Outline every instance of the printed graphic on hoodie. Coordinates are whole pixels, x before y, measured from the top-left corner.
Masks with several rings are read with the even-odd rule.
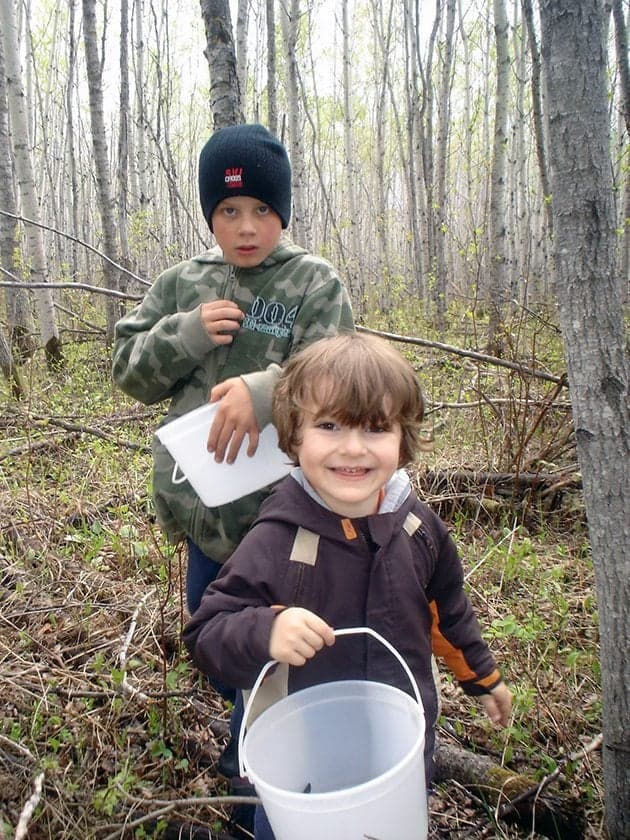
[[[267,301],[262,296],[257,296],[253,302],[248,313],[241,324],[243,328],[273,336],[277,338],[286,338],[290,337],[299,307],[295,305],[288,309],[283,303],[275,300]]]

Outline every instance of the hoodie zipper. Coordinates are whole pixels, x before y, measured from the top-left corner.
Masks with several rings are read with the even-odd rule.
[[[228,264],[228,270],[227,275],[220,291],[220,299],[228,300],[232,300],[237,278],[237,270],[235,266]],[[221,381],[221,372],[228,360],[232,346],[232,343],[215,348],[215,352],[217,358],[215,369],[216,384]]]
[[[225,281],[221,290],[221,298],[225,300],[232,300],[237,277],[237,268],[229,263],[228,265],[228,272]]]

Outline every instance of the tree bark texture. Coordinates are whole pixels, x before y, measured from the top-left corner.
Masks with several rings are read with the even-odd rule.
[[[207,45],[204,51],[209,66],[210,80],[210,106],[213,130],[243,122],[243,117],[231,18],[228,0],[199,0],[205,28]]]
[[[300,17],[299,0],[291,0],[281,10],[281,22],[286,51],[287,73],[287,92],[289,135],[289,150],[292,167],[292,180],[293,208],[292,225],[293,237],[297,243],[308,249],[310,248],[310,232],[306,217],[305,194],[305,171],[303,134],[300,116],[299,73],[296,53],[297,49]]]
[[[83,29],[90,108],[90,118],[98,203],[101,220],[104,252],[109,259],[118,262],[118,253],[114,212],[114,205],[110,178],[108,150],[105,128],[102,82],[102,66],[98,50],[95,0],[83,0]],[[113,340],[115,324],[120,312],[112,299],[106,300],[106,332],[108,340]],[[109,261],[103,261],[102,268],[106,288],[117,289],[117,273]]]
[[[249,0],[238,0],[237,20],[236,29],[236,66],[241,102],[242,112],[247,113],[247,79],[248,57],[247,43],[248,31],[248,22],[249,16],[248,12]]]
[[[615,40],[620,83],[620,100],[622,104],[622,116],[625,127],[625,139],[620,139],[621,155],[621,162],[619,178],[621,182],[620,199],[622,207],[621,218],[622,236],[618,260],[622,281],[626,284],[624,302],[628,302],[630,291],[630,62],[628,56],[628,28],[624,19],[623,0],[613,0],[612,7],[615,29]]]
[[[437,328],[442,331],[445,327],[445,318],[447,306],[447,279],[446,236],[448,228],[447,175],[447,165],[450,128],[450,91],[452,83],[456,0],[446,0],[446,23],[445,36],[441,45],[442,61],[438,103],[438,133],[436,153],[436,211],[435,248],[436,258],[433,297]]]
[[[25,290],[6,288],[5,293],[8,331],[7,354],[10,360],[14,349],[18,359],[23,359],[34,354],[35,344],[31,336],[33,326]],[[18,225],[16,219],[8,215],[0,214],[0,256],[1,264],[12,273],[17,275],[16,256],[18,252]],[[11,159],[10,154],[0,155],[0,204],[9,214],[16,215],[17,211]],[[0,37],[0,149],[10,150],[10,139],[4,53]]]
[[[6,69],[7,93],[12,133],[12,144],[22,207],[26,217],[36,222],[39,220],[39,205],[32,163],[25,92],[23,87],[14,4],[11,0],[0,0],[0,29],[2,34]],[[53,298],[51,291],[43,288],[36,291],[36,296],[40,333],[48,364],[57,367],[62,362],[61,345],[55,318]],[[48,282],[48,273],[42,231],[35,225],[26,225],[26,234],[30,259],[30,279],[37,282]]]
[[[545,0],[541,1],[542,49],[550,112],[551,183],[553,191],[557,288],[578,450],[596,579],[599,612],[602,684],[603,759],[606,818],[611,837],[617,840],[630,837],[630,657],[630,526],[627,507],[630,496],[630,407],[628,391],[630,368],[622,306],[621,282],[615,271],[615,223],[612,196],[611,163],[607,118],[606,55],[604,44],[605,16],[602,0]]]
[[[510,59],[509,52],[508,21],[506,11],[505,0],[493,0],[496,61],[495,117],[494,121],[489,226],[490,237],[489,260],[490,291],[489,306],[489,327],[488,348],[496,355],[502,355],[501,348],[502,340],[499,334],[505,313],[505,304],[507,289],[507,265],[506,254],[507,244],[506,183],[508,140],[507,134],[508,122],[509,78]]]
[[[267,63],[267,111],[268,129],[277,136],[278,130],[277,82],[276,71],[275,21],[275,0],[266,0]]]

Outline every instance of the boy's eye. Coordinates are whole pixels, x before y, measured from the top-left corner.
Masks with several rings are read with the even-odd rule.
[[[262,216],[267,215],[270,211],[270,209],[268,205],[260,205],[257,209],[257,213]]]
[[[224,215],[231,217],[235,215],[237,211],[234,207],[227,206],[222,208]]]
[[[390,427],[386,424],[370,424],[366,427],[366,431],[370,433],[384,433],[389,431]]]
[[[325,421],[318,421],[316,424],[316,428],[327,431],[333,431],[337,428],[337,424],[333,421],[323,420]]]

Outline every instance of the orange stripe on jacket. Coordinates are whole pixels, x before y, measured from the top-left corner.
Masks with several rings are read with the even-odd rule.
[[[496,670],[485,678],[479,679],[477,673],[472,670],[467,663],[461,650],[453,646],[442,634],[439,629],[439,615],[436,602],[432,600],[429,604],[432,616],[431,636],[433,653],[438,656],[443,657],[451,671],[459,682],[468,682],[472,681],[484,687],[491,685],[496,682],[500,675]]]

